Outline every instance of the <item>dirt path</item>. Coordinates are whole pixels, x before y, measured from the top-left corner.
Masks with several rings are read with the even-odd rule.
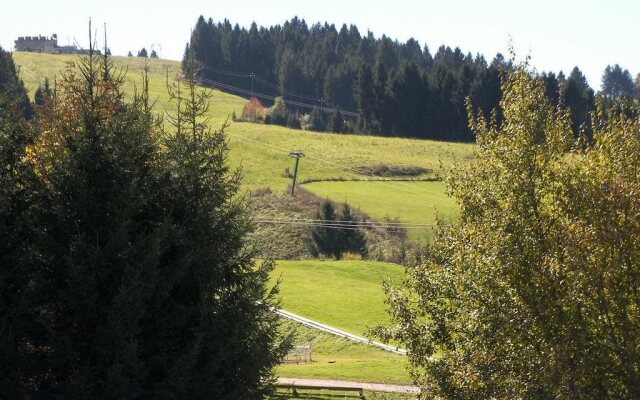
[[[420,394],[420,390],[417,386],[374,383],[369,383],[349,381],[316,379],[298,378],[288,378],[280,377],[277,381],[278,384],[283,385],[298,385],[308,387],[329,388],[327,387],[342,388],[346,387],[351,388],[362,388],[369,391],[395,393],[410,394]]]

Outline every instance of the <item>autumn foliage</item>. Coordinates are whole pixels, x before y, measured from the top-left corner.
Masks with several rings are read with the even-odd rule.
[[[244,106],[242,112],[242,116],[244,119],[256,121],[264,121],[266,115],[266,111],[263,105],[261,104],[260,100],[253,96]]]

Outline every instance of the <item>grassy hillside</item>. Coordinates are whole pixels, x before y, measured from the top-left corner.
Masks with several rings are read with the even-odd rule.
[[[227,131],[230,143],[230,164],[243,168],[245,189],[250,190],[268,187],[275,193],[282,194],[291,181],[284,174],[285,168],[292,170],[293,160],[288,157],[288,152],[295,149],[302,150],[307,156],[300,162],[299,181],[345,179],[367,180],[372,177],[357,172],[358,168],[375,166],[381,164],[409,167],[422,167],[426,171],[415,178],[431,178],[441,172],[441,164],[446,167],[469,159],[472,155],[473,145],[410,139],[320,133],[296,130],[281,127],[240,122],[231,124]],[[307,185],[312,192],[339,202],[346,200],[360,206],[363,211],[377,218],[398,217],[404,222],[421,223],[432,223],[436,210],[445,216],[451,214],[456,206],[441,193],[442,185],[424,182],[395,184],[339,182],[329,183],[316,183]],[[13,56],[20,69],[20,74],[32,96],[39,83],[47,76],[52,83],[69,62],[77,61],[77,56],[15,52]],[[156,111],[161,112],[175,108],[168,102],[166,88],[167,73],[172,86],[180,72],[180,63],[173,61],[149,59],[147,63],[149,71],[151,97],[157,100]],[[220,126],[233,112],[240,113],[245,102],[242,98],[214,91],[210,110],[213,126]],[[114,65],[126,71],[125,89],[130,95],[136,87],[140,87],[145,59],[134,57],[112,57]],[[427,236],[413,232],[411,238],[423,238]],[[402,190],[403,185],[415,186],[415,190]]]

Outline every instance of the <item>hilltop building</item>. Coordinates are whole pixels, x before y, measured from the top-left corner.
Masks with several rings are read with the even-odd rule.
[[[29,36],[19,37],[15,42],[15,51],[34,52],[56,53],[73,54],[82,52],[82,50],[73,45],[67,46],[58,46],[57,38],[57,34],[53,34],[50,38],[42,35],[36,36]]]

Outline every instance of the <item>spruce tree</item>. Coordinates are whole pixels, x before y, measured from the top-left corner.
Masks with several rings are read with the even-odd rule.
[[[0,361],[0,393],[7,398],[27,398],[32,379],[45,371],[39,361],[30,353],[41,344],[42,325],[38,322],[40,312],[34,308],[34,295],[33,291],[34,273],[40,255],[33,246],[37,226],[33,219],[33,209],[38,197],[34,177],[24,161],[26,155],[25,148],[33,142],[33,136],[25,119],[23,97],[14,97],[17,88],[4,86],[0,83]],[[10,79],[14,82],[19,82],[14,68],[6,68],[14,64],[0,62],[0,79]],[[11,56],[0,49],[0,58]],[[19,92],[25,91],[23,86]]]
[[[321,132],[325,131],[325,122],[323,112],[318,108],[314,108],[311,113],[309,123],[310,121],[310,129],[313,131]]]
[[[341,133],[345,131],[345,124],[344,117],[339,108],[333,110],[329,120],[329,131],[337,133]]]
[[[271,310],[276,292],[266,288],[273,262],[256,266],[250,249],[245,246],[245,236],[251,227],[244,203],[238,193],[241,175],[227,166],[227,147],[224,130],[210,131],[205,117],[209,95],[196,90],[194,75],[187,76],[187,88],[174,94],[178,113],[168,119],[175,129],[166,133],[149,104],[147,78],[140,93],[128,104],[121,89],[124,74],[112,68],[108,54],[99,54],[91,47],[77,65],[65,71],[55,103],[38,109],[32,140],[16,141],[15,121],[8,123],[15,133],[8,133],[0,117],[2,166],[26,167],[25,178],[2,171],[0,242],[2,249],[0,345],[2,391],[22,398],[167,399],[259,399],[272,390],[273,371],[289,345],[278,337],[278,318]],[[5,374],[7,359],[13,364]]]
[[[41,106],[45,104],[52,96],[52,90],[51,90],[48,78],[45,78],[43,85],[38,87],[35,92],[34,97],[34,103]]]
[[[10,105],[13,107],[18,107],[26,118],[30,118],[33,112],[26,89],[23,84],[18,75],[18,71],[10,53],[4,50],[0,46],[0,108],[6,108]]]
[[[364,233],[356,227],[355,222],[357,222],[357,217],[351,210],[350,206],[345,203],[342,210],[339,220],[346,225],[345,229],[341,230],[341,241],[343,245],[343,251],[353,253],[359,254],[363,256],[367,255],[367,242]],[[350,228],[349,225],[353,225]]]
[[[318,225],[311,228],[305,242],[308,250],[312,256],[317,257],[321,255],[332,257],[340,260],[345,252],[350,252],[359,254],[363,256],[367,254],[367,248],[366,239],[363,233],[355,223],[357,219],[348,204],[344,204],[340,213],[337,212],[332,202],[327,200],[320,207],[315,216],[315,220],[318,221]]]

